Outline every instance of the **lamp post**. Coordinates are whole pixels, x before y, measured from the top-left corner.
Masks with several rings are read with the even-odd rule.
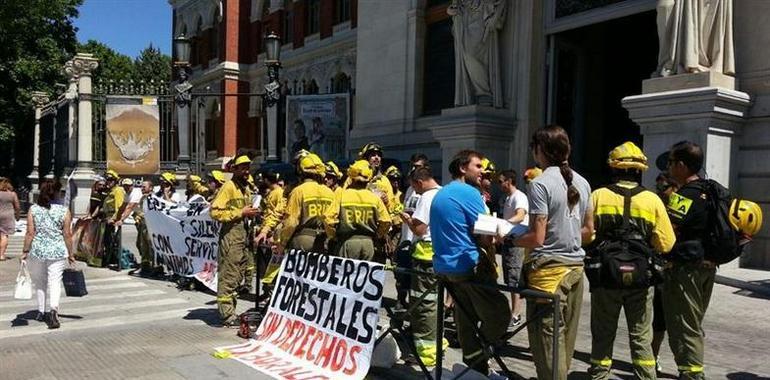
[[[174,87],[175,93],[175,102],[177,110],[179,152],[177,162],[177,172],[188,174],[190,167],[189,140],[190,122],[190,112],[192,100],[192,85],[189,81],[191,72],[190,61],[191,41],[182,34],[174,39],[174,45],[176,53],[175,58],[174,65],[178,72],[178,80]]]
[[[279,71],[281,67],[280,59],[281,39],[275,32],[271,32],[264,37],[266,56],[265,64],[267,68],[268,82],[264,87],[263,104],[267,107],[267,131],[268,149],[267,162],[273,162],[278,161],[277,148],[277,115],[278,111],[276,106],[280,100],[281,96],[280,90],[281,86],[279,80]]]

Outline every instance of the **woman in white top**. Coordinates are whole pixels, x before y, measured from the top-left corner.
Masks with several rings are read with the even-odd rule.
[[[74,253],[71,249],[72,245],[71,215],[67,207],[53,203],[58,195],[54,181],[45,179],[41,184],[37,203],[30,208],[27,219],[27,228],[21,260],[25,262],[29,256],[30,273],[36,290],[38,307],[37,321],[47,320],[50,329],[59,328],[60,322],[58,316],[59,302],[61,294],[62,274],[67,262],[74,263]]]

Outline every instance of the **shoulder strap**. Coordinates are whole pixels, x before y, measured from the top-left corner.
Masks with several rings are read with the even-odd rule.
[[[629,228],[630,220],[631,198],[645,190],[643,186],[637,186],[633,188],[627,188],[620,186],[616,184],[608,185],[607,189],[616,193],[623,196],[624,198],[623,217],[622,228],[625,229]]]

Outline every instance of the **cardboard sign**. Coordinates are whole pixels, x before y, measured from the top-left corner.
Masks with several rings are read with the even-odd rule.
[[[205,203],[171,203],[153,195],[147,198],[142,205],[145,215],[145,220],[150,238],[150,244],[157,261],[178,275],[189,277],[195,277],[210,289],[216,292],[217,288],[217,260],[220,223],[211,219],[209,211],[209,204]]]
[[[381,264],[301,251],[291,251],[284,257],[268,310],[256,334],[256,338],[239,345],[218,348],[228,351],[230,357],[277,379],[316,380],[363,379],[369,370],[372,352],[377,335],[377,326],[385,278],[385,269]]]

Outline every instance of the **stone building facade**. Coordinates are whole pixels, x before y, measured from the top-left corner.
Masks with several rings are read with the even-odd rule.
[[[642,144],[651,161],[677,141],[690,138],[706,148],[706,173],[748,199],[756,201],[770,216],[770,49],[770,25],[763,20],[770,12],[770,2],[762,0],[730,1],[735,75],[708,72],[650,79],[658,60],[657,0],[518,0],[514,1],[436,0],[170,0],[174,13],[174,32],[196,36],[194,71],[196,89],[226,92],[259,92],[265,78],[261,37],[269,28],[283,35],[282,76],[287,92],[294,94],[351,92],[353,120],[348,149],[353,155],[365,142],[376,141],[384,147],[386,156],[404,161],[414,152],[424,152],[441,168],[458,149],[469,148],[485,152],[501,167],[521,171],[532,163],[528,147],[529,136],[536,128],[551,123],[563,125],[573,140],[572,165],[597,187],[607,182],[606,153],[614,146],[628,140]],[[450,14],[458,3],[474,11],[493,3],[507,8],[498,15],[495,7],[484,11],[498,23],[484,26],[494,33],[494,49],[485,54],[496,66],[487,73],[494,91],[494,99],[462,102],[455,95],[468,81],[455,71],[463,49],[475,48],[471,40],[455,38],[460,20]],[[237,146],[258,146],[261,109],[258,99],[210,98],[204,109],[209,130],[217,136],[209,147],[218,156],[232,155]],[[770,267],[770,222],[766,224],[741,262],[749,266]],[[644,179],[649,187],[658,172],[653,166]],[[708,0],[709,4],[722,7],[728,0]]]

